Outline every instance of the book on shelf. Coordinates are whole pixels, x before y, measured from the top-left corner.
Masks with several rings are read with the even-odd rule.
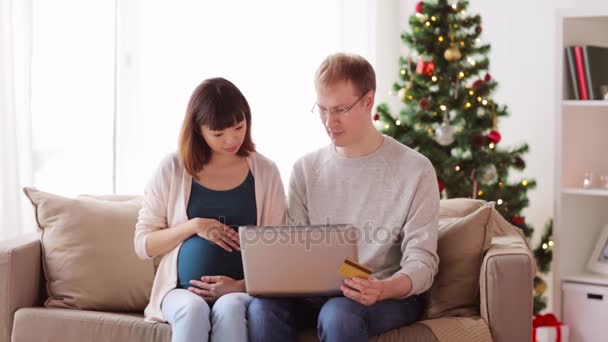
[[[604,95],[601,90],[601,86],[604,85],[608,86],[608,47],[592,46],[588,45],[583,47],[583,53],[586,72],[587,86],[589,93],[589,98],[592,100],[604,100]]]
[[[579,87],[579,91],[581,100],[589,100],[588,90],[587,85],[587,81],[585,71],[583,52],[582,46],[574,46],[574,53],[576,69],[578,83]]]
[[[608,47],[604,47],[589,45],[583,46],[570,46],[566,48],[566,57],[570,79],[570,93],[568,98],[576,100],[603,100],[604,98],[601,87],[608,86]]]
[[[566,47],[566,53],[567,59],[570,78],[570,86],[571,94],[568,99],[580,100],[579,88],[577,79],[576,68],[574,57],[573,46]]]

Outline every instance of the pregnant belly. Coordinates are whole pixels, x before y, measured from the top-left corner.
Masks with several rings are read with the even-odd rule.
[[[214,243],[202,238],[197,235],[195,235],[185,240],[180,249],[177,262],[178,278],[178,287],[185,288],[190,287],[189,281],[194,279],[199,280],[203,276],[222,275],[238,280],[244,279],[241,255],[240,251],[228,252]]]

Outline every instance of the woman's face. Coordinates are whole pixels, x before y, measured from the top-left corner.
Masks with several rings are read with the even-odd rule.
[[[208,126],[201,126],[202,136],[211,149],[213,153],[228,155],[236,155],[244,141],[246,133],[247,125],[246,119],[244,119],[231,127],[221,130],[210,130]]]

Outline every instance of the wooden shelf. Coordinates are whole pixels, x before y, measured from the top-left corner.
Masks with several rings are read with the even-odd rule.
[[[574,107],[604,107],[608,108],[608,100],[563,100],[562,103],[563,106]]]
[[[608,189],[592,189],[570,188],[562,188],[561,193],[564,194],[574,195],[587,196],[593,196],[608,197]]]
[[[563,281],[581,283],[593,285],[597,285],[608,286],[608,275],[604,275],[591,273],[584,273],[582,274],[564,276],[560,279]]]

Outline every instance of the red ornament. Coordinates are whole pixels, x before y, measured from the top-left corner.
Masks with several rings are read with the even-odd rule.
[[[422,14],[423,12],[423,1],[421,1],[417,3],[415,9],[417,13]]]
[[[490,74],[486,74],[484,79],[488,82],[491,81],[492,78]]]
[[[438,182],[439,192],[441,193],[445,188],[445,184],[443,180],[439,178],[438,177]]]
[[[478,91],[477,90],[484,82],[484,81],[480,79],[481,80],[477,80],[472,84],[472,88],[474,91]]]
[[[429,62],[420,60],[417,65],[416,72],[420,74],[423,74],[428,76],[432,76],[434,72],[435,66],[433,62]]]
[[[520,226],[525,224],[525,218],[517,215],[512,217],[511,222],[515,225]]]
[[[500,142],[501,140],[501,136],[499,132],[495,130],[492,130],[487,136],[488,140],[493,143],[496,144]]]
[[[477,26],[476,28],[476,32],[477,34],[481,34],[482,32],[482,28],[481,26]]]
[[[375,113],[377,114],[374,114],[373,119],[374,121],[378,121],[380,118],[379,114]]]

